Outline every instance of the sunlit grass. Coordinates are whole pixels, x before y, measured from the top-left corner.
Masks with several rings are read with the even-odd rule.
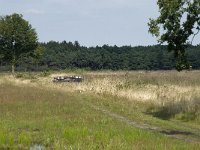
[[[7,84],[1,84],[0,89],[1,89],[0,116],[0,147],[5,148],[11,148],[28,149],[31,145],[40,144],[46,147],[58,149],[63,149],[66,147],[71,147],[75,149],[139,149],[143,148],[158,149],[178,148],[183,149],[187,149],[191,148],[194,149],[199,146],[195,144],[189,144],[173,139],[168,138],[162,135],[139,129],[134,128],[128,125],[114,119],[91,108],[85,104],[88,98],[87,96],[77,95],[50,90],[34,88],[35,87],[19,87]]]

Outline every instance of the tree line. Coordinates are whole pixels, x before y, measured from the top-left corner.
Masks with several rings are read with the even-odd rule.
[[[83,69],[98,70],[166,70],[175,69],[179,71],[193,67],[193,69],[200,69],[200,64],[198,59],[200,54],[198,50],[200,46],[192,46],[192,42],[195,37],[200,31],[200,0],[176,0],[170,1],[162,0],[158,0],[157,4],[159,8],[159,16],[154,19],[151,18],[148,24],[150,33],[157,38],[160,45],[148,46],[139,46],[135,47],[127,46],[111,46],[107,45],[92,47],[81,46],[77,40],[74,43],[65,41],[61,42],[52,41],[45,43],[39,43],[36,31],[35,30],[28,21],[24,20],[22,15],[14,13],[13,15],[0,16],[0,70],[12,70],[13,74],[16,69],[20,71],[41,71],[50,69],[54,70],[73,69],[79,68]],[[168,45],[160,46],[165,43]]]
[[[150,46],[139,46],[135,47],[129,46],[122,46],[120,47],[116,46],[102,45],[104,46],[89,47],[81,46],[78,41],[73,42],[67,42],[65,41],[61,42],[51,41],[46,43],[39,43],[40,47],[44,50],[40,56],[36,58],[29,54],[21,55],[19,59],[16,64],[16,69],[19,71],[33,71],[56,70],[75,69],[102,70],[168,70],[175,69],[176,65],[175,60],[173,53],[169,53],[167,50],[167,46],[158,45]],[[195,46],[189,46],[186,51],[186,53],[189,62],[194,69],[200,69],[200,45]],[[10,69],[9,63],[4,60],[0,60],[0,70],[5,71]]]

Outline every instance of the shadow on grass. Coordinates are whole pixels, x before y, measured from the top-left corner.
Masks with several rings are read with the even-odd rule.
[[[170,102],[166,103],[162,106],[157,106],[153,105],[147,109],[146,114],[152,115],[153,116],[164,120],[168,120],[177,116],[178,114],[180,119],[184,121],[188,121],[195,120],[198,116],[199,118],[200,112],[200,99],[195,99],[191,101],[184,101],[184,100],[177,102]]]
[[[172,130],[166,131],[168,130],[164,130],[159,132],[166,135],[193,135],[193,133],[185,131]]]

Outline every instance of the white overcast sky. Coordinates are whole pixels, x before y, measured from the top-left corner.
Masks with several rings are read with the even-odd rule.
[[[39,37],[39,41],[46,42],[51,40],[60,41],[66,40],[67,41],[79,41],[81,45],[90,46],[102,45],[105,44],[121,46],[122,45],[130,45],[134,46],[141,45],[148,45],[157,44],[156,39],[149,34],[147,24],[149,17],[155,17],[158,15],[158,11],[156,3],[157,0],[0,0],[0,15],[5,15],[15,13],[19,13],[23,15],[25,19],[29,21],[36,30]],[[200,38],[198,37],[194,44],[200,43]]]

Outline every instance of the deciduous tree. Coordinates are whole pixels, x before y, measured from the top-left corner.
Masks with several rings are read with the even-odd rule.
[[[0,17],[0,53],[3,57],[5,60],[10,62],[12,67],[12,73],[16,72],[15,71],[15,66],[17,61],[21,54],[29,53],[37,48],[38,44],[37,34],[36,32],[29,23],[28,21],[24,20],[22,15],[18,14],[15,13],[15,14],[3,16]]]
[[[189,44],[193,43],[188,40],[193,40],[195,36],[199,33],[200,27],[200,0],[158,0],[157,3],[159,8],[159,12],[160,14],[158,18],[154,19],[150,19],[150,22],[148,23],[149,27],[149,32],[158,38],[159,43],[164,44],[162,43],[167,43],[168,45],[168,49],[169,51],[173,51],[175,55],[177,63],[176,64],[176,68],[180,71],[184,69],[188,69],[190,66],[187,60],[185,52],[187,45],[191,45]]]

